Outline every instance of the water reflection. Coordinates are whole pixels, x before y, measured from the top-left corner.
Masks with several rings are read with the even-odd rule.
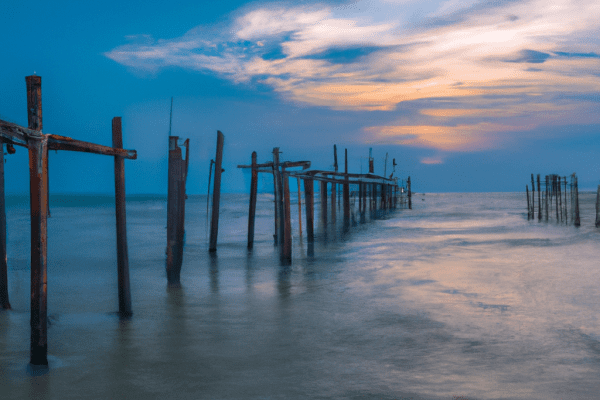
[[[218,260],[218,256],[216,252],[213,252],[209,254],[210,260],[209,270],[210,278],[210,285],[211,293],[215,295],[219,293],[219,275]]]

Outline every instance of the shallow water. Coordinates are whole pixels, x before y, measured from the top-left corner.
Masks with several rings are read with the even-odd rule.
[[[414,210],[402,210],[352,227],[349,232],[328,228],[325,241],[323,228],[313,250],[297,234],[297,208],[293,208],[293,261],[291,267],[282,267],[273,244],[272,196],[259,195],[254,251],[246,251],[247,195],[223,195],[217,257],[210,257],[207,250],[206,198],[190,196],[186,208],[186,240],[181,289],[167,289],[164,270],[166,238],[166,198],[133,196],[127,203],[129,252],[134,316],[126,321],[117,316],[116,258],[113,202],[109,197],[53,196],[48,241],[48,338],[50,373],[32,377],[25,372],[29,356],[29,219],[27,198],[10,198],[8,204],[8,251],[11,312],[0,312],[0,399],[129,398],[286,399],[293,398],[456,399],[594,399],[600,391],[600,322],[598,318],[600,234],[593,225],[595,193],[581,195],[582,227],[526,220],[524,194],[490,193],[486,194],[430,194],[414,196]]]

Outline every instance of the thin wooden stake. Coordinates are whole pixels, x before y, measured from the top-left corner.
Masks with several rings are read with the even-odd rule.
[[[166,271],[168,284],[176,286],[180,284],[180,273],[182,262],[180,255],[179,247],[183,245],[178,242],[179,226],[181,222],[180,213],[181,215],[181,203],[180,199],[181,193],[182,178],[183,174],[182,169],[183,165],[181,148],[177,144],[178,136],[169,136],[168,173],[167,221],[167,228]]]
[[[321,222],[324,227],[328,226],[327,225],[327,195],[328,197],[327,188],[327,182],[321,180],[320,185],[320,192],[321,214]]]
[[[535,190],[534,175],[532,172],[531,176],[532,192],[531,215],[531,219],[534,219],[535,217]]]
[[[218,225],[219,219],[220,193],[221,187],[222,163],[223,155],[224,135],[219,131],[217,131],[217,146],[216,150],[214,182],[213,197],[210,238],[209,252],[215,252],[217,249]]]
[[[298,213],[299,233],[299,237],[302,237],[302,208],[301,191],[301,187],[300,178],[295,178],[297,179],[298,195]]]
[[[595,224],[596,228],[600,227],[600,186],[599,184],[597,190],[596,209],[596,215]]]
[[[348,172],[348,152],[345,148],[345,181],[346,181],[343,185],[343,193],[344,215],[344,221],[346,225],[349,221],[350,217],[350,199],[349,186],[348,179],[349,181]]]
[[[574,225],[578,227],[580,226],[580,217],[579,208],[578,189],[578,179],[575,175],[575,214]]]
[[[281,249],[281,259],[284,264],[288,264],[291,263],[292,253],[292,245],[291,222],[291,207],[289,183],[289,174],[282,170],[282,178],[284,211],[283,232],[283,239]]]
[[[408,196],[407,194],[408,200],[408,208],[411,209],[412,209],[412,199],[411,184],[410,175],[407,180],[407,184]]]
[[[257,162],[257,154],[255,150],[252,153],[251,184],[248,223],[248,242],[247,246],[249,250],[253,248],[255,225],[255,217],[257,197],[257,193],[258,171],[256,166]]]
[[[527,215],[529,221],[531,218],[531,212],[530,201],[528,185],[526,185],[526,189],[527,203]]]
[[[314,183],[313,179],[304,179],[305,208],[305,211],[307,223],[307,238],[308,242],[314,242]]]
[[[275,214],[276,237],[276,245],[280,246],[285,237],[283,237],[284,231],[284,222],[282,222],[282,218],[284,218],[283,211],[284,205],[282,181],[282,176],[280,171],[279,148],[273,148],[273,170],[275,190],[274,197],[275,195],[276,216]]]
[[[538,221],[541,221],[542,217],[542,210],[541,195],[541,191],[540,174],[537,174],[537,179],[538,199]]]
[[[4,143],[0,140],[0,307],[4,309],[12,309],[9,301],[8,284],[8,274],[6,246],[6,220],[4,178]]]

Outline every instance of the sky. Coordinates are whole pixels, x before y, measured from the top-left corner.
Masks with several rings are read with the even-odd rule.
[[[272,147],[280,147],[283,161],[310,160],[314,169],[333,170],[333,144],[337,145],[339,165],[343,166],[344,149],[348,149],[349,172],[367,172],[369,151],[372,147],[376,174],[391,174],[393,158],[397,164],[394,176],[410,177],[416,192],[447,192],[524,191],[532,173],[568,175],[576,171],[581,189],[595,190],[600,181],[600,4],[597,0],[559,1],[390,0],[273,2],[269,1],[116,1],[37,1],[0,3],[0,46],[4,58],[0,66],[0,119],[27,125],[25,76],[35,74],[42,77],[43,131],[110,146],[112,117],[123,117],[124,147],[137,150],[138,159],[125,161],[127,194],[166,194],[170,100],[173,96],[172,134],[190,140],[189,194],[206,194],[210,161],[215,155],[217,129],[225,133],[223,192],[247,192],[251,175],[235,166],[250,163],[252,151],[257,151],[259,163],[272,160]],[[112,157],[68,152],[50,152],[50,191],[56,193],[111,193],[114,189]],[[6,190],[10,193],[27,193],[29,184],[27,150],[17,147],[17,154],[6,156]],[[272,189],[272,177],[260,176],[259,191]]]

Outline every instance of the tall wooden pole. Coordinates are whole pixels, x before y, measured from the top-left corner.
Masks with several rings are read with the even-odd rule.
[[[6,246],[6,220],[5,201],[4,178],[4,143],[0,140],[0,307],[4,309],[12,309],[9,301],[8,284],[8,274]]]
[[[313,179],[304,179],[305,208],[306,217],[307,225],[307,238],[308,242],[314,242],[314,183]]]
[[[545,220],[548,221],[549,213],[548,203],[549,187],[549,177],[550,176],[546,175],[545,180],[546,183],[545,188]]]
[[[562,208],[562,202],[561,183],[561,178],[559,175],[557,178],[557,198],[560,210],[560,221],[562,222],[563,217]],[[557,213],[557,220],[558,218],[558,211]]]
[[[301,187],[300,178],[295,178],[297,179],[298,197],[298,213],[299,233],[299,237],[302,237],[302,208],[301,191]]]
[[[600,186],[599,184],[597,190],[596,209],[596,215],[595,224],[596,228],[600,227]]]
[[[183,260],[178,256],[180,255],[178,239],[179,226],[181,222],[180,213],[181,215],[181,189],[183,173],[182,169],[183,167],[181,148],[177,144],[178,136],[169,136],[168,171],[168,186],[167,209],[167,227],[166,272],[169,285],[178,285],[180,282],[180,271]]]
[[[407,193],[408,201],[408,208],[411,209],[412,209],[412,199],[411,184],[410,175],[407,180],[407,187],[408,195]]]
[[[282,174],[283,170],[280,170],[279,148],[273,148],[273,172],[274,176],[275,190],[276,220],[276,245],[281,245],[284,238],[283,236],[284,232],[284,223],[281,218],[284,218],[284,201],[283,197]]]
[[[116,155],[114,161],[115,185],[115,204],[116,226],[118,278],[119,313],[123,316],[132,315],[130,286],[128,254],[126,220],[125,183],[124,162],[124,158]],[[123,149],[121,117],[114,117],[112,121],[112,148]]]
[[[30,366],[46,368],[48,364],[47,355],[47,215],[48,207],[47,202],[48,198],[47,187],[47,138],[41,135],[37,137],[31,137],[29,145],[30,193],[31,239],[31,327]],[[41,76],[26,76],[27,92],[28,126],[30,130],[42,131]]]
[[[257,164],[257,155],[256,151],[252,151],[252,156],[251,179],[250,202],[249,206],[248,227],[248,242],[247,246],[249,250],[253,248],[254,235],[255,227],[255,217],[257,197],[257,192],[258,172],[256,164]]]
[[[534,219],[535,213],[535,188],[534,175],[532,172],[531,176],[532,192],[531,215],[531,218]]]
[[[337,184],[335,183],[331,183],[331,218],[334,225],[336,220],[336,216],[337,190]],[[338,146],[334,145],[334,171],[338,173],[337,152],[337,147]]]
[[[537,179],[538,199],[538,221],[541,221],[542,217],[542,210],[541,195],[541,191],[540,174],[537,174]]]
[[[343,185],[343,193],[344,215],[344,220],[347,224],[350,219],[350,203],[349,182],[348,171],[348,152],[345,148],[345,182]]]
[[[283,225],[283,238],[281,247],[281,261],[285,264],[291,263],[292,251],[291,217],[291,207],[289,183],[289,174],[282,170],[283,205],[283,214],[284,218]]]
[[[221,186],[222,164],[223,155],[224,135],[219,131],[217,131],[217,143],[215,163],[215,173],[213,195],[213,197],[210,237],[209,252],[215,252],[217,248],[218,227],[219,217],[220,195]]]

